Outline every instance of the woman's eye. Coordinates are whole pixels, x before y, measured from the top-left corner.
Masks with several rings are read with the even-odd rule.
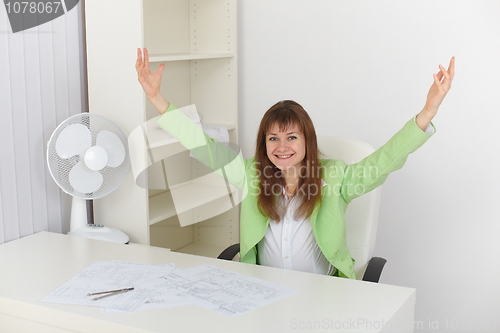
[[[289,140],[293,140],[298,138],[295,136],[291,136],[290,135]]]
[[[269,141],[276,141],[276,138],[275,137],[271,137],[270,139],[269,137]]]

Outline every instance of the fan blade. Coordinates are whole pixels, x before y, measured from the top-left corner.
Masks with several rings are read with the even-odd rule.
[[[89,129],[85,125],[79,124],[71,124],[62,130],[57,139],[55,147],[57,153],[61,158],[66,159],[79,154],[83,152],[87,149],[91,147],[91,134]]]
[[[85,166],[83,162],[79,162],[72,168],[69,174],[69,181],[72,187],[77,191],[83,193],[91,193],[99,190],[103,183],[103,178],[102,174],[98,171],[94,171],[89,169]]]
[[[108,155],[108,159],[107,166],[113,167],[117,167],[122,164],[125,158],[125,148],[122,142],[118,136],[112,132],[105,130],[98,132],[96,140],[96,145],[105,149]]]

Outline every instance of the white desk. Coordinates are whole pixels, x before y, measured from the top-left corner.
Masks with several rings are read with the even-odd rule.
[[[344,279],[221,260],[171,252],[164,249],[139,245],[124,245],[46,232],[43,232],[0,245],[0,332],[48,332],[52,333],[72,331],[83,332],[283,332],[303,331],[370,332],[413,332],[415,289]],[[297,294],[242,315],[231,318],[200,307],[192,306],[137,312],[103,315],[98,308],[37,302],[93,262],[119,260],[154,264],[174,262],[178,267],[190,267],[203,263],[207,263],[299,290]]]

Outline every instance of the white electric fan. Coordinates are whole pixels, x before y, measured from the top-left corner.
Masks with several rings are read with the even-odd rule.
[[[116,229],[93,224],[93,216],[87,213],[87,201],[102,198],[116,189],[123,180],[128,171],[130,162],[126,136],[118,126],[110,120],[103,116],[91,113],[83,113],[72,116],[64,121],[56,128],[47,144],[47,161],[50,173],[57,184],[63,191],[73,196],[69,234],[83,237],[122,243],[127,243],[129,239],[127,235]]]

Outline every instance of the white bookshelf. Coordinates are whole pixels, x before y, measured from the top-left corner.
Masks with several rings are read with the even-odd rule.
[[[159,114],[146,99],[140,86],[134,66],[138,47],[146,47],[149,53],[151,70],[155,72],[160,63],[165,63],[161,91],[165,98],[178,107],[195,104],[203,124],[222,125],[228,130],[230,142],[237,145],[238,131],[237,45],[237,13],[236,0],[130,0],[117,2],[112,0],[85,0],[87,51],[87,64],[90,112],[102,114],[117,123],[127,136],[137,127]],[[148,132],[149,148],[162,156],[179,158],[177,175],[188,180],[174,186],[169,185],[165,178],[165,163],[157,161],[147,172],[148,183],[161,188],[147,189],[137,186],[131,171],[119,188],[110,195],[95,202],[95,222],[120,229],[129,235],[132,242],[169,248],[174,251],[203,255],[215,256],[228,246],[239,241],[239,207],[232,208],[228,191],[234,194],[234,188],[228,188],[222,179],[214,174],[208,176],[198,175],[198,162],[191,158],[177,140],[158,127]],[[186,216],[193,221],[203,221],[182,227],[179,220],[185,221]]]

